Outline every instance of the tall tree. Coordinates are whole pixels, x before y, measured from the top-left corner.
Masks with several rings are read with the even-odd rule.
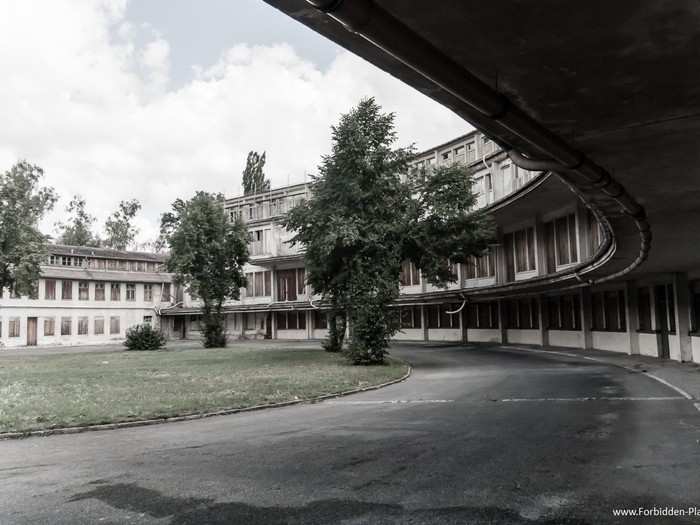
[[[137,213],[142,207],[138,200],[133,199],[126,201],[120,201],[118,208],[113,214],[109,216],[105,222],[105,229],[106,237],[104,242],[105,246],[119,250],[126,250],[128,246],[132,244],[139,230],[133,224],[133,220]]]
[[[226,299],[239,299],[240,289],[247,284],[243,268],[248,259],[247,231],[242,221],[230,222],[224,210],[224,195],[199,192],[187,202],[178,198],[172,205],[172,212],[164,213],[161,220],[161,234],[169,246],[170,253],[167,263],[168,271],[175,273],[176,282],[184,286],[188,293],[202,301],[203,334],[205,347],[222,347],[226,345],[226,339],[223,306]]]
[[[246,166],[243,172],[243,190],[245,195],[260,193],[270,190],[270,181],[266,179],[263,169],[266,161],[266,151],[261,155],[254,151],[250,151],[247,157]]]
[[[96,217],[88,213],[86,209],[86,201],[81,195],[74,195],[65,210],[69,217],[67,222],[57,222],[55,226],[58,234],[57,241],[62,244],[77,246],[100,246],[100,239],[93,233],[92,226],[96,221]]]
[[[40,274],[40,266],[45,260],[47,253],[47,237],[39,231],[38,224],[41,218],[52,209],[57,199],[53,188],[38,186],[43,173],[42,169],[25,161],[20,161],[7,172],[0,174],[0,290],[7,288],[20,295],[35,295]]]
[[[339,124],[332,128],[332,153],[322,159],[318,176],[312,178],[310,199],[290,211],[285,221],[286,227],[296,232],[291,242],[304,245],[308,281],[334,313],[331,317],[331,331],[340,339],[342,331],[333,329],[337,311],[349,320],[352,336],[346,352],[355,364],[382,363],[391,337],[398,328],[397,316],[390,306],[398,297],[402,261],[413,261],[431,283],[442,285],[454,279],[450,262],[458,262],[485,250],[493,232],[488,218],[473,209],[476,201],[469,172],[461,166],[442,167],[433,172],[422,171],[409,173],[408,165],[412,154],[412,148],[395,148],[394,114],[384,114],[374,100],[369,97],[341,118]],[[338,341],[328,341],[326,347],[338,347]]]

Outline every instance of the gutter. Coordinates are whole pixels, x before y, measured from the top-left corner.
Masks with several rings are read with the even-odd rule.
[[[528,144],[528,151],[521,152],[501,138],[494,140],[504,149],[515,164],[526,169],[553,171],[574,190],[603,225],[609,261],[615,247],[609,218],[621,213],[633,221],[639,235],[638,256],[621,270],[586,282],[591,285],[622,277],[642,264],[648,256],[651,246],[651,228],[644,209],[609,172],[518,108],[506,97],[492,88],[378,5],[374,0],[306,0],[306,2],[344,26],[347,30],[360,36],[454,97],[473,118],[476,127],[500,131],[501,135],[512,134]]]

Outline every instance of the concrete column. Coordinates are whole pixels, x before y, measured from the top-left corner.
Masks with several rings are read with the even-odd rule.
[[[502,230],[498,227],[497,234],[499,245],[493,247],[494,251],[496,270],[495,275],[497,284],[503,284],[506,282],[507,274],[507,269],[505,249],[503,242],[503,235]]]
[[[272,266],[270,271],[271,273],[271,302],[276,302],[277,298],[277,292],[278,292],[277,288],[276,267]]]
[[[687,273],[682,272],[678,272],[673,274],[674,293],[674,297],[677,333],[679,338],[680,350],[680,358],[682,362],[692,362],[692,351],[690,331],[690,288]]]
[[[638,306],[638,289],[634,282],[628,281],[625,284],[626,306],[627,318],[626,318],[630,344],[629,353],[632,355],[636,355],[640,354],[639,341],[639,334],[638,329],[639,325]]]
[[[506,316],[505,307],[506,306],[504,300],[499,299],[498,302],[499,326],[500,330],[500,344],[507,344],[508,340],[507,333],[507,329],[505,323]]]
[[[581,322],[584,338],[584,349],[593,349],[592,328],[592,304],[591,291],[590,287],[581,288]]]
[[[546,325],[545,316],[547,312],[545,308],[545,296],[538,296],[537,300],[539,323],[540,336],[541,346],[545,347],[549,345],[549,331]]]
[[[429,341],[428,318],[425,305],[421,305],[421,316],[423,331],[423,339],[426,343],[427,342]]]

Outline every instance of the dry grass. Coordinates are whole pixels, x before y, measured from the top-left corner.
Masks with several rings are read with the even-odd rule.
[[[406,370],[406,365],[395,361],[376,367],[356,367],[348,365],[342,357],[324,352],[316,346],[290,343],[284,344],[236,343],[225,349],[202,349],[193,346],[156,352],[120,352],[0,357],[0,432],[33,430],[64,426],[86,425],[161,417],[308,398],[384,382],[402,376]]]

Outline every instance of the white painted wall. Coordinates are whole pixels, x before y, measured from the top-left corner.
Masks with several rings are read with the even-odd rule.
[[[429,341],[461,341],[461,329],[456,328],[454,329],[428,329],[428,337]]]
[[[418,329],[412,328],[414,329],[403,329],[398,332],[393,336],[392,340],[407,341],[422,341],[424,336],[424,331],[422,328]]]
[[[625,332],[592,331],[592,336],[593,348],[597,349],[623,353],[629,353],[630,343],[629,334]]]
[[[307,339],[307,332],[305,329],[299,330],[281,330],[277,329],[277,335],[278,339],[295,340],[300,340]]]
[[[548,334],[549,336],[549,346],[558,346],[576,348],[583,348],[584,344],[584,336],[583,331],[559,330],[549,330]]]
[[[700,363],[700,337],[694,336],[691,339],[692,350],[693,362],[698,363]]]
[[[496,343],[500,342],[500,336],[501,334],[500,329],[467,329],[467,340],[470,342],[492,342]]]
[[[638,333],[639,341],[639,346],[640,354],[647,356],[658,357],[658,351],[657,334],[642,333]]]
[[[541,345],[540,329],[507,329],[507,339],[508,343]]]

